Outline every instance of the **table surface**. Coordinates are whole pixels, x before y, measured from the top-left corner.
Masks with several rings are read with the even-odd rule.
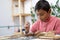
[[[20,37],[22,38],[17,38],[11,39],[5,38],[7,39],[0,39],[1,40],[54,40],[52,39],[42,39],[30,37]]]
[[[45,37],[43,36],[39,38],[33,37],[34,36],[24,37],[15,37],[14,39],[14,35],[12,39],[12,36],[6,36],[4,37],[0,37],[0,40],[54,40],[54,38],[49,37]],[[60,35],[55,35],[55,38],[58,39],[60,38]]]
[[[11,38],[5,37],[7,38],[1,38],[0,40],[55,40],[52,38],[36,38],[31,36],[29,37],[21,37],[15,38]]]

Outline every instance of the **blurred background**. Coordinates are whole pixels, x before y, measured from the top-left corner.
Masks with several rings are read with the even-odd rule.
[[[40,1],[38,0],[0,0],[0,36],[12,35],[17,29],[18,31],[18,29],[21,25],[22,29],[24,29],[24,25],[26,21],[29,21],[31,26],[36,20],[37,18],[37,16],[34,11],[34,8],[37,1]],[[46,0],[48,1],[50,5],[52,10],[51,15],[58,16],[56,17],[60,17],[60,0]]]

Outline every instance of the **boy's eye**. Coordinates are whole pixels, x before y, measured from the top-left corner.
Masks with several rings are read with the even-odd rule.
[[[37,16],[43,16],[45,14],[39,13],[41,14],[37,14]]]
[[[40,16],[41,16],[45,15],[41,13]]]

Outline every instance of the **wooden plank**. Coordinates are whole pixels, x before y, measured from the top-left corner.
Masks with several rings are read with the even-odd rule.
[[[20,16],[20,15],[25,17],[26,16],[31,16],[31,14],[23,13],[25,14],[13,14],[13,16]]]
[[[21,2],[25,2],[27,0],[21,0]]]

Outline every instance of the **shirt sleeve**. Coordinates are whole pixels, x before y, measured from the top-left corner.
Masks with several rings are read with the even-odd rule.
[[[60,34],[60,19],[58,20],[57,20],[55,28],[55,34]]]
[[[39,23],[37,20],[32,26],[31,28],[31,32],[34,33],[37,31]]]

